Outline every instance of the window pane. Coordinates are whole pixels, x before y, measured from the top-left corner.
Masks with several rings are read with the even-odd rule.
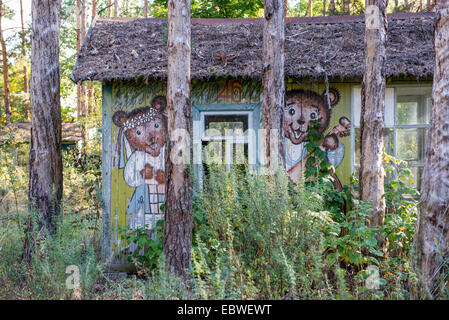
[[[226,165],[230,168],[234,167],[239,170],[243,170],[248,161],[248,143],[231,143],[224,141],[202,141],[202,151],[203,173],[207,176],[208,174],[209,166],[215,166]],[[227,158],[227,151],[229,152],[230,159]],[[227,145],[231,150],[226,150]]]
[[[394,93],[396,88],[386,88],[385,95],[385,113],[384,117],[385,123],[385,127],[394,127],[394,115],[395,97]],[[354,127],[360,127],[361,103],[361,87],[353,87],[353,97],[352,95],[353,102],[353,115],[354,119],[352,119]]]
[[[386,128],[385,130],[384,128],[384,143],[385,153],[391,155],[393,155],[393,129]],[[360,161],[360,129],[356,128],[355,131],[355,152],[354,163],[359,165]]]
[[[397,145],[396,148],[397,154],[397,158],[407,161],[412,164],[422,164],[424,161],[425,146],[427,133],[427,128],[414,128],[412,129],[397,129],[396,140]]]
[[[397,106],[396,121],[398,125],[405,125],[428,124],[429,110],[428,98],[424,96],[414,96],[409,95],[405,96],[397,96]]]
[[[205,125],[206,135],[210,137],[211,136],[225,136],[227,130],[238,130],[240,131],[239,135],[243,135],[248,128],[248,115],[205,115]],[[217,130],[219,132],[215,133],[208,132],[209,129]],[[234,134],[228,132],[228,134]]]

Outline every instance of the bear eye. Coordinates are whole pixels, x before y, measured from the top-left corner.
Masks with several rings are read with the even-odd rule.
[[[311,116],[311,119],[316,119],[316,115],[317,116],[315,112],[312,112],[310,116]]]
[[[137,129],[136,134],[140,136],[141,135],[141,131],[139,129],[138,131]]]
[[[288,112],[292,117],[295,113],[295,109],[291,108],[291,110],[290,108]]]
[[[159,124],[157,122],[154,126],[155,128],[159,128]]]

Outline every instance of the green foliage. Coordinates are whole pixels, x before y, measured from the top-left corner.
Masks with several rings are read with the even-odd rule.
[[[120,254],[126,256],[127,261],[134,263],[138,267],[140,271],[144,271],[144,275],[148,275],[148,272],[154,271],[158,267],[160,258],[162,254],[164,220],[159,220],[153,229],[149,230],[148,226],[132,229],[128,226],[119,229],[118,231],[129,245],[125,252]]]
[[[346,186],[343,187],[343,192],[335,189],[332,182],[335,178],[330,174],[336,170],[328,160],[324,149],[321,144],[326,136],[320,131],[321,124],[320,123],[321,119],[320,119],[310,121],[310,127],[308,133],[308,142],[306,145],[306,149],[309,154],[305,166],[304,176],[306,185],[314,186],[315,184],[319,184],[325,187],[323,191],[323,195],[327,204],[327,208],[340,222],[343,218],[342,214],[346,206],[347,200],[351,205],[352,197],[351,189]]]
[[[250,1],[242,0],[191,0],[191,14],[192,18],[248,18],[261,16],[263,10],[264,0],[258,0]],[[167,17],[167,0],[154,0],[151,6],[152,11],[151,15],[155,17]]]

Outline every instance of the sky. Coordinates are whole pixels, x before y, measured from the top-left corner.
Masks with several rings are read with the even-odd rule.
[[[4,0],[3,3],[13,10],[15,14],[12,19],[2,19],[2,26],[4,30],[5,37],[9,37],[15,33],[20,32],[21,28],[20,9],[20,0]],[[22,0],[24,9],[24,20],[25,26],[29,24],[31,20],[31,0]]]

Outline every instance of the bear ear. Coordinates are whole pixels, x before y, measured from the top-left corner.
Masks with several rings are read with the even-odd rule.
[[[165,109],[167,105],[166,97],[164,96],[157,96],[155,97],[154,97],[151,103],[151,106],[155,108],[160,112],[163,112]]]
[[[332,107],[336,105],[340,100],[340,94],[338,90],[334,88],[329,88],[329,97],[330,103]],[[324,99],[325,99],[327,105],[327,100],[326,91],[324,91],[323,94]]]
[[[122,111],[119,111],[115,112],[112,118],[113,123],[119,127],[122,127],[124,123],[124,122],[128,120],[128,115],[126,112]]]

